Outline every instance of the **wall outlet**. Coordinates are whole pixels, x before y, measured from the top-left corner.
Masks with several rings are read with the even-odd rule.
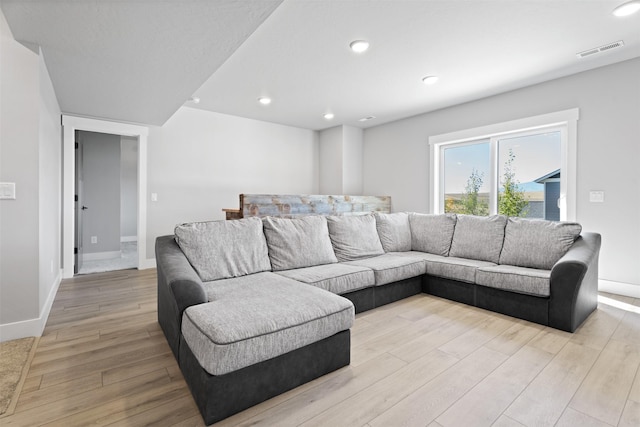
[[[97,236],[91,236],[91,243],[93,244],[97,244],[98,241]]]

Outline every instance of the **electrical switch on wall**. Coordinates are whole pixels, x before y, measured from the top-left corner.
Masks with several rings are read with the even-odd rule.
[[[157,202],[158,200],[158,194],[156,193],[151,193],[151,201],[153,202]]]
[[[0,182],[0,199],[10,200],[14,200],[16,199],[15,190],[15,183],[2,182],[1,184]]]
[[[604,191],[590,191],[589,197],[589,201],[591,202],[602,203],[604,202]]]

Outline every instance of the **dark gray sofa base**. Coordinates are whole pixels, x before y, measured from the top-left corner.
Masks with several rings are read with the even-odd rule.
[[[426,293],[451,300],[464,303],[468,305],[475,305],[475,285],[450,279],[426,275],[423,278],[423,292]]]
[[[548,326],[548,311],[549,299],[488,287],[432,276],[423,276],[423,291],[429,294],[496,312]]]
[[[216,376],[208,374],[200,365],[183,338],[180,339],[180,350],[179,365],[204,420],[207,425],[214,423],[257,404],[350,364],[350,331],[346,330],[327,338],[282,355],[224,375]]]
[[[481,308],[519,318],[543,325],[549,325],[548,314],[549,299],[530,295],[512,292],[494,288],[475,285],[476,301],[475,306]]]
[[[423,292],[422,285],[422,276],[419,276],[387,284],[363,289],[347,293],[341,295],[351,301],[354,305],[356,314],[412,296]]]
[[[593,233],[583,233],[574,243],[573,247],[551,270],[551,295],[547,297],[537,296],[468,283],[429,275],[423,276],[423,292],[463,303],[573,333],[597,307],[599,250],[601,242],[600,234]]]

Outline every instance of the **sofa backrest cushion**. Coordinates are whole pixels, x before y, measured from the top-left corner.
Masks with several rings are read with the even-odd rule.
[[[297,218],[287,218],[267,217],[263,219],[264,231],[267,243],[269,256],[273,271],[278,271],[332,263],[338,262],[329,237],[326,217],[322,216],[305,216]]]
[[[259,272],[271,270],[266,243],[262,228],[262,221],[257,218],[247,218],[239,220],[228,221],[224,220],[216,221],[187,223],[176,226],[174,232],[176,241],[202,281],[209,281],[246,275]]]
[[[495,215],[487,217],[457,214],[457,221],[455,227],[451,248],[449,256],[492,262],[497,264],[499,261],[504,239],[505,228],[508,217],[501,215]]]
[[[409,214],[402,212],[386,214],[376,212],[375,215],[377,232],[383,248],[385,252],[398,252],[411,251],[411,231],[409,221]]]
[[[384,250],[380,241],[377,230],[375,217],[371,214],[363,215],[331,216],[327,217],[330,238],[336,255],[340,262],[350,261],[384,254]]]
[[[450,250],[456,223],[456,214],[431,214],[411,213],[409,217],[411,237],[411,250],[424,252],[448,257]]]
[[[509,218],[506,227],[504,245],[500,256],[499,263],[523,267],[550,270],[553,266],[569,249],[580,235],[582,228],[580,224],[569,222],[562,222],[516,218]]]

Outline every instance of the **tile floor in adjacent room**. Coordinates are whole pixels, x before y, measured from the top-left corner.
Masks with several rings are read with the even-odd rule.
[[[78,274],[86,274],[113,271],[136,268],[138,265],[138,261],[137,242],[121,242],[121,256],[116,258],[101,260],[84,261],[81,268],[78,272]]]

